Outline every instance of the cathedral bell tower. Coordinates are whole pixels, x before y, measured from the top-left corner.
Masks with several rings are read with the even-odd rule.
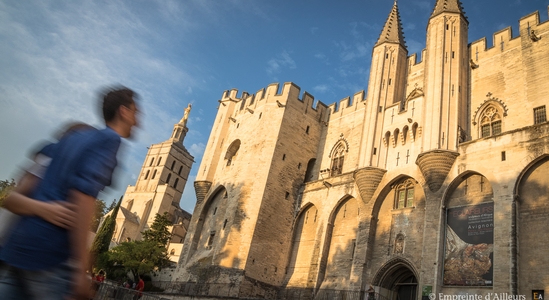
[[[147,229],[153,223],[156,214],[168,213],[174,224],[179,224],[181,216],[185,215],[179,205],[194,159],[184,146],[183,141],[188,130],[187,123],[191,107],[189,103],[181,120],[175,125],[170,138],[162,143],[154,144],[149,147],[140,173],[134,186],[128,186],[123,199],[117,218],[117,224],[113,240],[118,243],[130,240],[141,239],[141,232]]]

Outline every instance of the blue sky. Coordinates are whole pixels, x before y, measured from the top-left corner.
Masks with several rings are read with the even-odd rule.
[[[48,138],[66,121],[77,120],[100,126],[96,97],[98,90],[110,84],[124,84],[141,94],[142,120],[134,139],[124,143],[114,185],[98,197],[108,203],[122,195],[126,187],[135,183],[149,145],[168,139],[174,124],[180,120],[188,103],[193,105],[188,124],[189,130],[184,145],[196,159],[180,206],[191,213],[195,203],[193,183],[217,110],[217,101],[225,90],[234,88],[252,93],[275,82],[293,82],[322,102],[330,104],[367,88],[371,53],[393,4],[393,0],[348,0],[342,1],[314,0],[217,0],[47,1],[22,1],[0,0],[0,179],[16,178],[20,168],[26,164],[29,151]],[[546,21],[549,0],[462,0],[469,23],[469,42],[485,37],[491,46],[493,33],[508,26],[512,27],[514,36],[518,35],[518,19],[539,9],[541,21]],[[427,22],[436,0],[399,0],[398,4],[409,54],[418,53],[424,48]]]

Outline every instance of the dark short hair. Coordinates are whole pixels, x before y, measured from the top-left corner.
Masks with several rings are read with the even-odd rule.
[[[135,103],[135,99],[137,98],[137,94],[133,91],[125,87],[119,87],[115,88],[111,88],[107,89],[102,93],[103,97],[102,109],[104,120],[107,122],[112,121],[115,117],[118,110],[120,106],[124,106],[128,107]]]

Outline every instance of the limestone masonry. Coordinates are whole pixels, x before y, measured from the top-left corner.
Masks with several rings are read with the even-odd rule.
[[[532,290],[549,290],[549,256],[546,249],[549,238],[549,127],[546,110],[549,99],[549,22],[540,23],[538,11],[519,19],[519,31],[514,38],[510,27],[493,34],[493,48],[487,48],[486,38],[468,44],[469,23],[459,0],[436,0],[427,28],[426,45],[420,56],[408,54],[396,1],[373,49],[368,88],[329,106],[321,103],[292,83],[272,84],[254,94],[233,90],[225,91],[219,101],[218,111],[195,182],[197,200],[173,281],[231,284],[235,287],[249,285],[311,291],[318,295],[330,290],[366,291],[372,286],[376,293],[389,299],[417,299],[426,291],[448,294],[472,294],[507,293],[511,295],[531,295]],[[169,152],[186,168],[190,168],[189,155],[161,144],[150,149],[147,160]],[[141,179],[129,193],[144,193],[152,183]],[[180,197],[180,190],[167,186],[163,197]],[[162,200],[151,205],[169,206],[170,200]]]

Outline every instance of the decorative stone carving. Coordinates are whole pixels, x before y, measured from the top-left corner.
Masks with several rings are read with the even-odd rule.
[[[197,204],[201,204],[204,199],[210,188],[211,188],[212,182],[206,181],[195,181],[194,183],[196,198],[197,196]]]
[[[459,153],[446,150],[434,150],[422,153],[417,157],[416,163],[419,167],[431,192],[435,192],[439,190],[447,176]]]
[[[398,234],[395,240],[394,253],[397,254],[402,254],[404,251],[404,235],[402,234]]]
[[[364,203],[368,203],[371,199],[374,193],[387,170],[373,167],[365,167],[354,172],[354,178],[356,183],[359,190],[360,195]]]

